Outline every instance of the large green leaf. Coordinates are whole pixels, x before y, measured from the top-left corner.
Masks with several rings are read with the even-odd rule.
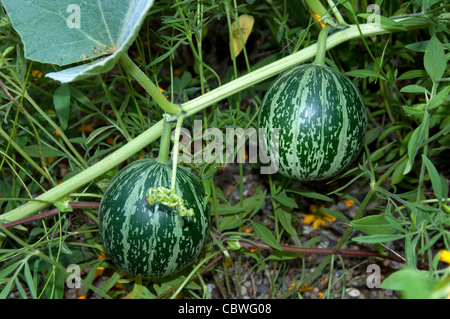
[[[383,281],[380,288],[394,290],[402,292],[402,297],[406,299],[427,299],[432,296],[438,282],[436,279],[431,276],[429,272],[425,271],[419,271],[415,269],[405,268],[395,272]]]
[[[81,62],[90,62],[85,64],[79,65],[57,72],[49,72],[46,76],[64,83],[70,82],[109,71],[115,64],[122,54],[127,50],[134,40],[151,5],[154,0],[8,0],[1,0],[14,28],[20,36],[24,45],[25,57],[31,60],[63,66]]]
[[[433,36],[429,41],[426,47],[424,58],[424,65],[425,69],[431,78],[432,82],[437,82],[441,79],[445,72],[447,63],[447,59],[445,54],[444,45],[438,40],[436,36]]]

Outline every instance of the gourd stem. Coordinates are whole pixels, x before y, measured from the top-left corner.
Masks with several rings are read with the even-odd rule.
[[[316,57],[313,63],[313,64],[323,66],[325,65],[325,57],[327,41],[327,36],[331,29],[331,25],[327,25],[320,31],[317,43],[317,50]]]
[[[179,105],[169,102],[159,89],[139,68],[130,58],[126,53],[121,56],[120,60],[122,65],[128,74],[130,74],[149,94],[152,97],[159,107],[161,107],[166,113],[174,115],[181,113],[182,109]]]
[[[168,122],[169,121],[164,121],[163,128],[161,135],[160,147],[158,156],[156,160],[158,162],[163,164],[167,164],[168,162],[168,158],[170,146],[172,127],[172,123]]]
[[[177,122],[177,124],[175,130],[174,142],[173,155],[173,161],[171,188],[173,190],[175,189],[176,181],[176,176],[178,161],[179,145],[179,141],[182,123],[183,123],[185,117],[183,116],[179,116]]]

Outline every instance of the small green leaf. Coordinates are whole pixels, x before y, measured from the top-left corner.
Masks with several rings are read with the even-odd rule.
[[[377,150],[374,151],[370,156],[370,160],[373,162],[377,161],[385,155],[386,151],[388,151],[395,142],[396,141],[392,141],[391,143],[385,145]]]
[[[420,103],[412,106],[403,106],[403,109],[407,115],[413,117],[413,119],[418,119],[422,118],[425,110],[426,104],[424,103]]]
[[[409,79],[418,78],[425,76],[427,73],[423,70],[410,70],[400,75],[397,79],[398,80],[405,80]]]
[[[406,45],[405,48],[416,52],[425,52],[426,48],[427,45],[429,41],[428,40],[426,41],[416,42]]]
[[[410,17],[412,18],[407,18],[398,22],[399,24],[400,22],[402,26],[407,27],[405,26],[410,26],[424,24],[430,23],[430,19],[427,17]],[[422,2],[421,0],[420,2]]]
[[[405,176],[403,173],[408,162],[408,161],[405,160],[397,166],[392,174],[391,179],[391,183],[394,185],[399,183],[403,180]]]
[[[378,235],[362,236],[353,238],[353,241],[364,243],[373,244],[386,242],[398,240],[403,238],[407,235],[393,234],[376,234]]]
[[[66,155],[62,152],[58,150],[57,149],[47,145],[41,145],[41,150],[44,157],[61,157],[59,156],[65,157]],[[31,157],[40,157],[40,154],[38,145],[31,145],[23,147],[23,150]]]
[[[370,144],[378,138],[382,130],[381,131],[381,127],[374,127],[374,128],[367,130],[365,136],[365,142],[368,146]]]
[[[101,290],[105,292],[106,293],[116,284],[119,279],[120,279],[124,272],[122,269],[119,269],[115,272],[109,278],[109,279],[104,282],[101,288]]]
[[[259,210],[263,204],[265,198],[266,192],[244,199],[243,204],[237,203],[236,205],[222,204],[217,204],[218,214],[223,215],[232,215],[243,212],[248,213],[255,210]]]
[[[447,64],[447,60],[446,58],[443,44],[438,40],[436,36],[433,36],[429,41],[426,47],[424,58],[424,65],[425,69],[433,82],[438,82],[443,76],[446,69]]]
[[[417,243],[420,238],[420,236],[416,236],[412,238],[411,237],[413,236],[409,236],[407,237],[406,237],[404,242],[405,248],[404,247],[405,253],[405,261],[406,266],[413,268],[417,268]]]
[[[73,253],[71,249],[69,248],[65,242],[62,242],[61,245],[61,251],[66,254],[71,255]]]
[[[33,279],[28,262],[25,262],[24,268],[24,272],[25,280],[30,291],[32,297],[35,299],[37,298],[37,289],[35,281]]]
[[[422,159],[424,162],[430,177],[433,189],[438,200],[441,201],[444,195],[443,192],[443,188],[442,181],[437,170],[433,164],[426,156],[422,154]]]
[[[292,215],[291,213],[284,210],[285,209],[278,208],[277,210],[278,218],[281,224],[288,234],[296,238],[298,237],[297,231],[295,229],[292,224]]]
[[[174,80],[173,88],[175,92],[181,92],[186,88],[187,88],[189,84],[192,79],[192,76],[190,72],[186,71],[182,74],[181,78],[179,77],[175,77]]]
[[[377,141],[379,142],[383,140],[390,134],[394,131],[401,128],[405,126],[405,125],[401,124],[403,125],[397,125],[386,127],[384,131],[382,133],[378,135],[378,137]]]
[[[422,93],[424,94],[425,92],[429,93],[429,92],[425,87],[417,85],[408,85],[404,87],[400,90],[403,93]]]
[[[7,297],[9,294],[12,288],[12,286],[14,282],[14,280],[10,279],[7,284],[0,293],[0,299],[7,299]]]
[[[275,238],[272,232],[267,228],[260,224],[253,221],[251,221],[254,231],[257,237],[262,241],[273,248],[274,248],[281,251],[283,249],[282,248]]]
[[[285,193],[281,193],[274,196],[273,197],[274,200],[280,204],[291,209],[298,208],[298,206],[294,199],[290,197],[288,197]]]
[[[242,246],[239,241],[239,239],[242,237],[235,235],[230,235],[229,239],[227,241],[228,245],[231,250],[239,250],[243,247]],[[237,239],[232,239],[232,238],[236,238]]]
[[[372,78],[376,79],[380,78],[381,79],[386,80],[380,73],[373,70],[370,70],[362,69],[360,70],[355,70],[346,72],[346,76],[347,75],[351,77],[366,78]]]
[[[57,115],[62,129],[64,130],[68,127],[68,123],[70,114],[70,89],[68,84],[63,83],[54,91],[53,96],[53,100],[55,111]]]
[[[64,197],[53,202],[54,206],[57,207],[60,212],[69,212],[73,211],[72,207],[69,204],[70,200],[71,200],[70,196],[68,197]]]
[[[397,229],[388,221],[386,219],[384,214],[380,214],[382,215],[377,215],[369,216],[350,222],[351,225],[358,230],[363,232],[369,235],[386,234],[393,234]]]
[[[403,174],[407,174],[411,171],[416,155],[422,144],[425,139],[425,133],[426,127],[424,124],[428,119],[428,113],[424,113],[424,117],[422,122],[413,132],[408,143],[407,150],[408,148],[408,161],[404,170]]]
[[[278,251],[274,251],[272,254],[265,259],[266,261],[269,260],[291,260],[296,259],[302,256],[302,254],[293,252]]]
[[[434,96],[433,96],[429,102],[428,107],[429,110],[436,108],[442,105],[445,101],[445,100],[449,98],[450,89],[450,85],[448,85],[440,91]]]
[[[325,208],[323,208],[321,209],[330,215],[333,216],[342,221],[346,223],[349,223],[349,221],[347,217],[342,213],[338,211],[331,209]]]

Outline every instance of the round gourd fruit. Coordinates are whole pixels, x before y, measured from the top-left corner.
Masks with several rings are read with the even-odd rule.
[[[265,130],[264,145],[273,164],[278,165],[278,172],[287,177],[303,181],[323,180],[337,175],[350,165],[357,157],[362,147],[367,127],[367,112],[361,94],[352,82],[345,76],[339,72],[327,66],[311,64],[298,66],[281,74],[271,85],[265,95],[261,107],[258,121],[259,129]],[[278,129],[278,139],[275,133]]]
[[[172,165],[160,163],[153,159],[148,158],[136,161],[123,168],[110,182],[102,198],[99,211],[99,231],[101,241],[106,253],[116,265],[133,275],[144,277],[161,278],[177,273],[192,263],[199,254],[207,238],[210,224],[209,213],[205,204],[205,196],[202,186],[195,175],[182,166],[178,166],[176,177],[176,194],[181,196],[187,209],[192,209],[192,216],[180,216],[179,207],[172,207],[156,202],[152,206],[147,199],[150,188],[171,187]]]

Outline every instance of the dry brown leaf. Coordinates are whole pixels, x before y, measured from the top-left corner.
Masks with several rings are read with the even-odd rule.
[[[246,14],[239,15],[239,26],[235,20],[232,24],[232,44],[230,41],[230,53],[232,59],[239,55],[243,48],[243,43],[245,44],[249,37],[253,27],[254,23],[254,17]],[[242,33],[243,41],[242,41],[240,33]],[[241,32],[238,30],[240,26]]]

